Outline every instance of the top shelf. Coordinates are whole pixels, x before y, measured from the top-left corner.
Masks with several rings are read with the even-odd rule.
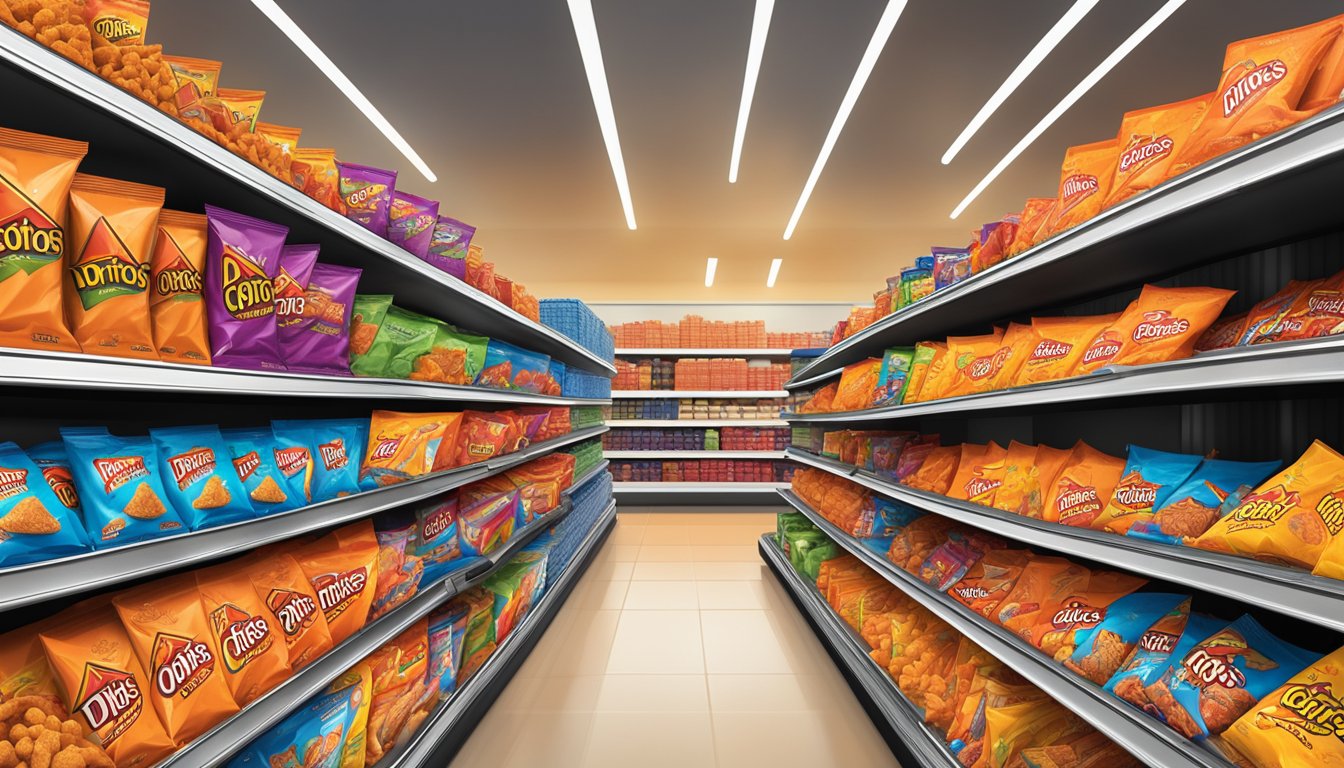
[[[832,347],[793,376],[795,382],[881,353],[885,348],[936,339],[1005,318],[1026,317],[1033,310],[1155,280],[1231,254],[1247,252],[1333,228],[1344,222],[1344,209],[1338,205],[1338,181],[1344,174],[1344,108],[1336,106],[1321,114],[1191,170],[1009,260],[893,313]]]
[[[145,102],[8,28],[0,28],[0,91],[23,108],[6,111],[4,126],[90,142],[89,154],[81,164],[82,171],[166,187],[168,208],[198,211],[208,202],[289,226],[289,242],[314,242],[322,245],[321,260],[361,268],[360,292],[394,294],[397,305],[542,353],[580,369],[614,377],[614,366],[555,330],[537,323],[336,213]]]
[[[793,349],[726,348],[617,348],[615,352],[617,357],[713,357],[772,358],[787,359],[793,356]]]

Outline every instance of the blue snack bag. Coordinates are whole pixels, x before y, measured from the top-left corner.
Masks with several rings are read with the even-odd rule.
[[[359,491],[374,490],[380,487],[372,474],[364,471],[366,463],[365,459],[369,441],[370,419],[354,419],[348,420],[356,427],[358,440],[352,451],[352,457],[357,455],[359,459],[356,463],[357,483]]]
[[[210,425],[150,429],[150,436],[154,443],[157,455],[157,466],[170,502],[183,521],[193,530],[255,518],[256,514],[238,474],[231,469],[232,457],[218,427]]]
[[[1280,461],[1258,462],[1247,462],[1207,459],[1202,461],[1189,478],[1167,496],[1164,504],[1156,506],[1151,520],[1134,522],[1125,535],[1181,546],[1188,540],[1200,536],[1219,519],[1220,509],[1228,498],[1243,486],[1255,487],[1282,466]]]
[[[82,524],[82,514],[77,489],[75,488],[68,455],[62,442],[58,440],[44,443],[30,447],[25,451],[28,456],[41,471],[48,484],[65,507],[77,515]]]
[[[77,514],[68,509],[48,483],[39,467],[13,442],[0,443],[0,566],[16,565],[89,551],[90,546],[81,521]]]
[[[427,672],[427,681],[431,687],[436,686],[439,698],[445,698],[455,691],[458,662],[454,652],[455,625],[460,622],[465,627],[466,612],[464,608],[451,603],[430,615],[428,630],[429,654],[429,666]],[[460,635],[457,635],[458,641],[457,646],[460,650]]]
[[[899,404],[903,401],[915,352],[913,347],[886,349],[883,356],[878,383],[872,395],[870,405],[874,407],[891,404]]]
[[[289,495],[298,500],[300,507],[316,501],[312,493],[315,458],[311,432],[304,421],[272,421],[271,432],[275,441],[274,454],[276,465],[286,482]]]
[[[1227,621],[1202,614],[1191,613],[1189,602],[1185,601],[1159,619],[1140,637],[1133,656],[1102,686],[1104,690],[1159,720],[1165,719],[1148,698],[1146,688],[1158,680],[1171,666],[1174,659],[1181,659],[1195,645],[1227,625]]]
[[[498,389],[509,389],[541,393],[544,387],[550,359],[547,355],[531,352],[491,338],[488,342],[484,366],[474,381],[475,386]]]
[[[458,530],[458,496],[453,494],[435,503],[423,505],[415,511],[416,531],[412,544],[412,554],[423,561],[422,583],[431,584],[444,576],[456,566],[456,562],[463,557]]]
[[[1078,632],[1076,650],[1064,663],[1065,667],[1101,686],[1112,678],[1122,664],[1134,651],[1146,632],[1171,612],[1180,609],[1182,618],[1188,615],[1190,597],[1182,594],[1138,592],[1123,596],[1105,608],[1103,619],[1093,627]]]
[[[309,494],[310,503],[316,503],[359,493],[359,469],[363,453],[360,441],[364,438],[355,420],[278,420],[272,422],[272,429],[278,440],[284,439],[288,445],[305,446],[311,451]]]
[[[243,748],[228,764],[231,768],[336,768],[341,765],[343,751],[342,747],[348,735],[352,711],[357,705],[351,698],[364,689],[357,684],[335,690],[329,690],[310,699],[297,710]]]
[[[71,464],[72,473],[81,502],[86,530],[93,548],[98,549],[157,538],[185,532],[186,526],[169,504],[158,474],[155,448],[149,437],[117,437],[101,428],[62,428],[61,433]]]
[[[278,467],[276,453],[277,449],[274,436],[268,427],[253,429],[230,429],[222,431],[235,471],[242,483],[257,514],[263,516],[301,507],[306,502],[295,493]]]
[[[1154,510],[1162,505],[1190,476],[1203,460],[1201,456],[1165,452],[1129,444],[1125,468],[1107,506],[1091,524],[1091,528],[1123,534],[1136,522],[1151,520]]]

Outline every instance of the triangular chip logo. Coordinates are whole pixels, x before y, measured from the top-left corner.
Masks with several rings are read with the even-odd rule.
[[[64,231],[28,197],[5,177],[0,174],[0,282],[20,272],[31,274],[37,270],[61,259],[64,253]]]
[[[273,283],[260,266],[232,246],[225,244],[222,257],[222,290],[224,303],[231,316],[239,320],[258,319],[274,313],[274,290]]]
[[[311,596],[287,589],[275,588],[266,597],[266,605],[280,623],[281,629],[287,637],[293,637],[314,623],[319,608],[316,602]]]
[[[226,603],[212,611],[209,618],[212,630],[219,643],[219,647],[227,670],[231,673],[237,673],[248,663],[265,653],[271,646],[273,640],[269,626],[264,617],[251,615],[234,604]]]
[[[187,698],[204,683],[214,671],[215,658],[209,647],[202,641],[161,632],[155,638],[153,645],[151,674],[156,692],[163,698]]]
[[[77,261],[69,267],[81,303],[85,310],[89,310],[106,300],[125,295],[131,295],[144,292],[148,286],[149,265],[138,262],[104,216],[100,217],[95,224]]]
[[[74,708],[84,715],[93,730],[98,733],[103,747],[107,748],[132,727],[143,706],[142,694],[137,682],[131,673],[86,661]]]
[[[153,264],[161,264],[167,261],[167,266],[158,269],[153,276],[156,297],[170,297],[180,294],[200,295],[202,290],[202,276],[196,267],[190,262],[177,242],[165,228],[160,227],[157,234]]]

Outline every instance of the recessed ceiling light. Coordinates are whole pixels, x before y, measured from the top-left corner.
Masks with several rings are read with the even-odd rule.
[[[437,177],[410,145],[353,83],[283,10],[272,0],[252,0],[253,4],[269,18],[318,68],[414,166],[429,182],[437,182]]]
[[[630,191],[618,135],[616,122],[596,29],[591,0],[567,0],[594,104],[628,227],[631,231],[637,228]]]
[[[832,125],[783,235],[784,240],[790,240],[823,169],[846,122],[906,4],[906,0],[889,0],[840,106]]]
[[[1057,22],[1016,67],[960,134],[941,158],[942,164],[947,165],[989,118],[1040,63],[1090,10],[1096,5],[1099,0],[1077,0],[1061,19]]]
[[[782,263],[782,258],[775,258],[772,261],[766,284],[768,288],[774,288]]]
[[[715,277],[718,259],[714,257],[708,257],[707,260],[705,276],[705,287],[712,287]]]
[[[730,183],[736,183],[744,140],[750,111],[775,0],[756,0],[752,31],[750,39],[744,82],[730,163],[729,179]]]
[[[1162,7],[1093,70],[1048,113],[1008,153],[975,187],[950,214],[950,219],[955,219],[1031,144],[1050,127],[1053,123],[1170,16],[1184,4],[1186,0],[1168,0]]]

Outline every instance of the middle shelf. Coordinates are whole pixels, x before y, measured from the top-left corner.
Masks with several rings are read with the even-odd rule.
[[[607,450],[604,455],[610,459],[658,460],[699,459],[785,459],[788,455],[783,451],[692,450],[678,451],[648,450]]]

